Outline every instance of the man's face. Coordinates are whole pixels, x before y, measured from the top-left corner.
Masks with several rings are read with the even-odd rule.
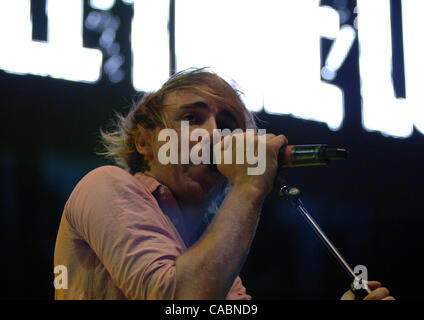
[[[189,133],[196,129],[203,129],[207,131],[212,142],[213,129],[224,129],[228,128],[232,131],[237,128],[237,122],[234,114],[222,104],[209,97],[185,90],[180,90],[169,93],[165,98],[164,103],[164,111],[168,117],[169,128],[175,130],[178,135],[178,145],[179,159],[178,164],[170,164],[164,165],[158,160],[159,149],[166,142],[158,141],[159,127],[154,134],[151,143],[153,154],[153,159],[150,163],[150,169],[149,173],[166,186],[170,188],[177,200],[184,205],[198,205],[202,203],[207,203],[211,200],[217,188],[222,186],[226,179],[215,170],[211,170],[207,164],[181,164],[181,121],[189,121]],[[189,141],[189,150],[199,142],[197,141]]]

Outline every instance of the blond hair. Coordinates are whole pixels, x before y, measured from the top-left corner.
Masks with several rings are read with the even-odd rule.
[[[208,96],[221,103],[224,103],[228,109],[232,111],[237,121],[237,126],[243,130],[256,127],[253,116],[246,108],[241,99],[241,92],[223,79],[215,73],[205,68],[200,68],[196,69],[188,69],[175,74],[166,81],[159,90],[152,92],[145,93],[139,103],[133,105],[127,116],[117,115],[112,129],[108,132],[100,130],[100,134],[104,151],[96,153],[105,156],[114,160],[116,164],[126,169],[132,174],[140,171],[143,172],[149,169],[148,161],[136,150],[135,141],[137,133],[143,129],[148,130],[152,130],[158,127],[168,127],[166,115],[163,111],[164,107],[164,100],[166,95],[177,90],[189,90],[199,94]]]

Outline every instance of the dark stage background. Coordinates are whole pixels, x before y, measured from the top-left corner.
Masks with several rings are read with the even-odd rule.
[[[125,113],[132,101],[139,98],[131,83],[131,51],[128,37],[132,12],[130,7],[117,2],[113,10],[121,19],[118,37],[122,52],[126,58],[123,68],[126,74],[122,82],[113,84],[104,77],[97,84],[87,84],[36,76],[13,75],[0,70],[0,189],[0,239],[2,256],[1,263],[1,298],[14,299],[53,299],[53,257],[55,240],[64,204],[77,182],[92,169],[110,163],[94,154],[98,143],[98,129],[107,126],[115,111]],[[421,198],[423,190],[424,136],[416,130],[411,137],[401,139],[386,137],[377,132],[367,132],[362,128],[358,66],[358,45],[356,41],[347,59],[334,82],[345,90],[345,119],[340,131],[330,131],[325,124],[283,116],[275,116],[258,112],[262,127],[275,134],[284,133],[292,144],[326,143],[333,146],[346,147],[350,153],[348,161],[333,163],[328,167],[292,169],[286,172],[287,180],[302,190],[304,203],[316,220],[352,266],[366,265],[370,280],[380,280],[398,300],[424,298],[420,287],[422,254],[424,247],[421,235],[424,222]],[[266,202],[254,243],[241,275],[248,292],[256,299],[338,299],[348,286],[343,274],[301,218],[287,203],[275,196],[270,196]],[[84,30],[84,45],[95,47],[98,35]],[[322,57],[328,52],[331,42],[322,39]],[[397,93],[402,96],[402,81],[396,81]],[[394,14],[392,18],[395,26],[400,15]],[[392,6],[400,6],[398,1],[392,1]],[[43,24],[38,30],[42,39]],[[399,68],[394,65],[394,77]],[[398,38],[394,33],[394,47]],[[348,5],[353,9],[353,1]]]

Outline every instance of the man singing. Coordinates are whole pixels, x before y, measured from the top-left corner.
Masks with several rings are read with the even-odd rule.
[[[120,116],[113,131],[101,133],[106,155],[113,158],[119,166],[104,166],[91,171],[78,183],[65,205],[56,242],[54,264],[66,266],[68,271],[68,289],[55,289],[55,299],[251,299],[238,276],[248,253],[258,222],[263,201],[272,188],[277,170],[277,157],[279,149],[288,142],[284,135],[247,136],[246,130],[255,128],[254,119],[242,102],[238,91],[213,72],[203,69],[195,69],[178,73],[169,79],[158,91],[144,94],[143,99],[124,117]],[[182,162],[182,158],[188,158],[181,141],[188,138],[182,131],[181,122],[188,123],[189,133],[201,128],[211,136],[218,130],[228,129],[232,132],[237,128],[245,133],[237,135],[248,142],[264,146],[265,171],[261,174],[248,174],[248,168],[254,166],[248,161],[236,161],[236,138],[224,138],[218,146],[223,156],[228,149],[234,157],[232,162],[217,161],[216,168],[205,163]],[[167,142],[159,137],[163,129],[173,129],[179,142],[173,146],[178,153],[179,163],[164,163],[161,148]],[[375,290],[365,299],[393,299],[378,282],[369,282],[369,286]],[[189,140],[188,144],[190,153],[198,142]],[[353,295],[349,290],[342,299],[352,299]]]

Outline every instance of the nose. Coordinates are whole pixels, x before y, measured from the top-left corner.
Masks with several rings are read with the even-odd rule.
[[[213,132],[214,130],[218,129],[217,122],[216,123],[216,118],[214,116],[210,116],[208,120],[205,122],[204,129],[208,131],[209,134],[212,138]]]
[[[209,150],[209,160],[211,165],[208,167],[214,171],[217,171],[216,166],[212,165],[214,162],[213,147],[215,139],[214,138],[214,130],[218,130],[218,127],[216,119],[214,115],[211,115],[208,119],[204,124],[204,129],[208,132],[209,136],[210,149]]]

